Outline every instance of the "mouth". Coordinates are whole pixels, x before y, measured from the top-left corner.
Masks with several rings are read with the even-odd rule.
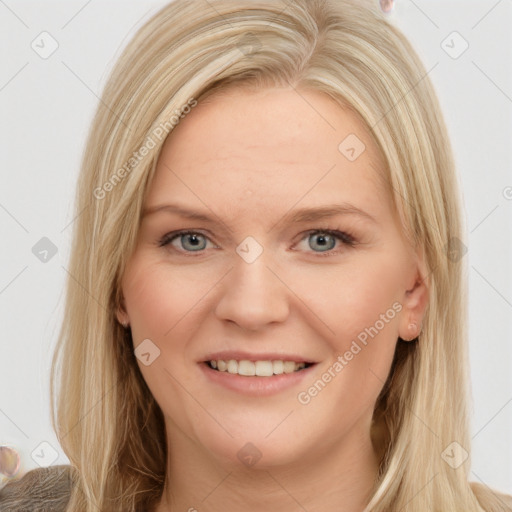
[[[319,363],[302,357],[298,354],[286,354],[270,353],[250,354],[246,352],[227,351],[207,354],[203,359],[198,361],[201,370],[206,379],[205,384],[213,384],[215,390],[219,386],[231,392],[256,397],[269,397],[300,386],[315,370]]]
[[[228,360],[218,359],[216,360],[203,361],[209,368],[218,372],[222,372],[247,377],[271,377],[277,375],[296,373],[304,370],[315,364],[311,362],[298,362],[287,360],[260,360],[256,361],[244,360],[236,360],[232,359]]]

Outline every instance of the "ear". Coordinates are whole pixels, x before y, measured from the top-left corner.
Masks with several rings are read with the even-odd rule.
[[[129,317],[127,312],[126,311],[124,302],[124,298],[122,298],[119,305],[117,306],[115,314],[118,321],[125,329],[129,326]]]
[[[426,268],[424,261],[424,255],[418,251],[415,255],[415,261],[408,281],[408,285],[404,291],[402,299],[402,309],[399,327],[399,336],[404,341],[413,341],[419,336],[425,311],[429,300],[429,284],[427,279]]]

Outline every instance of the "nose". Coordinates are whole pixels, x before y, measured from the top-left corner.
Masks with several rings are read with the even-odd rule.
[[[269,324],[284,322],[289,315],[289,291],[279,276],[279,270],[274,269],[275,265],[270,265],[264,253],[255,261],[249,264],[240,257],[235,262],[234,267],[228,274],[224,280],[220,298],[215,309],[215,314],[220,320],[232,322],[247,330],[260,330]]]

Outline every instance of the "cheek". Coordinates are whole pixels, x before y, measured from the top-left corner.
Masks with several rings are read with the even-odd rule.
[[[310,309],[315,312],[325,325],[329,327],[331,337],[341,343],[339,349],[343,348],[348,336],[357,336],[359,332],[374,325],[385,314],[388,321],[383,330],[390,331],[390,326],[398,327],[398,312],[401,308],[400,301],[403,296],[403,263],[398,255],[382,253],[367,253],[336,265],[307,269],[301,273],[300,280],[295,280],[294,288]]]
[[[339,403],[341,411],[357,411],[373,405],[389,373],[398,336],[399,319],[402,306],[400,302],[403,278],[403,263],[397,254],[378,254],[359,259],[352,264],[341,265],[334,271],[332,267],[323,279],[318,280],[318,274],[304,274],[301,280],[301,291],[311,309],[319,312],[320,320],[330,328],[325,337],[332,355],[321,370],[326,373],[325,380],[329,380],[319,404]],[[324,281],[326,286],[320,286]]]
[[[191,340],[198,325],[194,320],[203,305],[202,299],[213,285],[212,281],[199,272],[183,272],[143,254],[136,254],[127,267],[123,281],[123,292],[126,307],[130,320],[132,336],[135,348],[144,340],[149,339],[156,345],[157,349],[150,345],[151,360],[148,365],[137,359],[137,363],[144,379],[165,415],[174,418],[181,417],[185,423],[184,428],[190,430],[195,422],[204,421],[204,413],[195,406],[183,389],[192,389],[194,384],[186,368],[190,361]],[[158,355],[153,358],[154,350],[159,350]]]
[[[187,368],[194,356],[196,333],[201,327],[201,319],[208,315],[208,311],[212,307],[208,300],[209,295],[224,272],[211,271],[207,272],[198,265],[185,268],[170,264],[141,251],[135,254],[126,269],[123,281],[123,292],[127,312],[129,316],[134,347],[138,346],[147,338],[158,347],[153,349],[159,356],[148,366],[138,363],[144,377],[156,398],[159,394],[159,390],[172,386],[178,393],[179,387],[166,370],[178,378],[182,383],[186,383],[190,377]]]
[[[135,340],[153,337],[161,341],[173,336],[174,332],[185,324],[187,315],[195,313],[197,309],[201,307],[201,301],[216,282],[199,271],[195,272],[185,272],[177,268],[170,269],[167,264],[142,256],[135,256],[127,268],[123,282],[123,291],[127,310],[132,326],[132,333]]]

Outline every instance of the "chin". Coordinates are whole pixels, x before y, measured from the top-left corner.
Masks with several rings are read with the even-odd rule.
[[[203,447],[228,471],[235,469],[260,470],[265,470],[297,463],[305,454],[299,442],[290,444],[290,435],[279,436],[273,433],[266,439],[260,432],[245,431],[244,435],[236,436],[232,439],[226,436],[216,439],[212,437],[204,440]]]

